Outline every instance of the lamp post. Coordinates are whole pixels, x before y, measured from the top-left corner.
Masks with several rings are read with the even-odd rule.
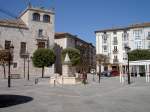
[[[27,53],[28,55],[28,61],[27,59],[28,63],[28,71],[27,78],[29,81],[30,75],[30,59],[33,57],[30,57],[29,53]]]
[[[130,47],[129,46],[125,46],[125,50],[127,54],[128,64],[128,84],[130,84],[130,78],[129,65],[129,55]]]
[[[14,47],[12,44],[9,46],[8,59],[8,86],[10,89],[11,85],[11,80],[10,69],[11,63],[13,56],[12,55]]]

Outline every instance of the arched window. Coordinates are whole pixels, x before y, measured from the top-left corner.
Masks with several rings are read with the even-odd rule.
[[[50,16],[48,15],[44,15],[43,18],[43,22],[50,22]]]
[[[36,13],[33,13],[33,20],[36,21],[40,21],[40,14]]]

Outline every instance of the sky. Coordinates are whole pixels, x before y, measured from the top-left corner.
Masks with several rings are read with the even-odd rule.
[[[82,39],[95,45],[95,35],[94,31],[102,29],[105,29],[117,26],[126,26],[130,24],[148,22],[150,22],[150,12],[149,8],[150,0],[30,0],[30,1],[33,6],[40,7],[44,7],[49,9],[51,8],[55,8],[55,31],[58,32],[67,32],[77,36]],[[7,11],[15,17],[16,16],[27,7],[27,2],[25,2],[29,0],[0,0],[0,10],[1,10]],[[0,11],[0,18],[11,18],[4,14]]]

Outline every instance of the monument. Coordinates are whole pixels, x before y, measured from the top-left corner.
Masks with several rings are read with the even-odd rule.
[[[64,60],[62,67],[62,74],[60,77],[57,73],[56,76],[51,78],[50,80],[50,84],[76,84],[76,80],[74,67],[73,67],[69,56],[68,53],[67,53]]]

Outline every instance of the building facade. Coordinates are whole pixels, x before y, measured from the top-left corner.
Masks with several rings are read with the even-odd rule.
[[[96,54],[103,54],[109,57],[109,64],[107,67],[101,66],[101,69],[103,72],[104,68],[105,68],[109,70],[115,69],[119,70],[119,65],[127,66],[127,54],[125,50],[126,45],[127,46],[131,48],[131,50],[138,49],[150,49],[150,23],[142,23],[140,24],[133,24],[126,27],[119,27],[95,31],[96,37]],[[98,71],[100,66],[97,63],[97,73]]]
[[[26,10],[21,13],[18,17],[18,19],[12,20],[8,19],[2,20],[0,20],[0,46],[4,49],[9,49],[10,44],[12,44],[14,46],[13,55],[13,62],[11,66],[11,73],[14,74],[20,74],[22,78],[23,77],[26,77],[28,70],[28,66],[27,62],[29,62],[30,69],[29,71],[31,76],[39,76],[41,73],[41,69],[33,67],[31,59],[34,51],[39,48],[52,48],[54,45],[54,19],[55,15],[53,11],[44,9],[45,8],[38,8],[28,7]],[[49,67],[51,68],[46,68],[45,74],[46,73],[53,73],[54,71],[54,67]],[[3,67],[0,67],[0,74],[4,74],[3,73]],[[6,63],[6,65],[6,73],[9,73],[7,72],[8,68]],[[4,77],[2,75],[0,77]],[[29,59],[30,61],[30,62],[28,61]]]
[[[89,72],[90,70],[91,69],[96,67],[95,57],[96,51],[94,46],[90,43],[86,42],[79,38],[75,35],[73,35],[69,33],[56,33],[55,36],[55,44],[60,47],[61,51],[60,49],[59,53],[57,53],[60,57],[61,55],[61,53],[62,49],[69,48],[76,48],[80,50],[81,58],[83,58],[82,60],[84,65],[81,67],[80,65],[80,69],[82,69],[82,68],[87,71]],[[59,61],[58,59],[56,62],[58,65],[59,66],[61,67],[62,63],[60,63],[61,61],[61,56]],[[60,72],[57,72],[61,74],[61,69],[60,71],[58,70]],[[86,68],[83,67],[86,66]]]

